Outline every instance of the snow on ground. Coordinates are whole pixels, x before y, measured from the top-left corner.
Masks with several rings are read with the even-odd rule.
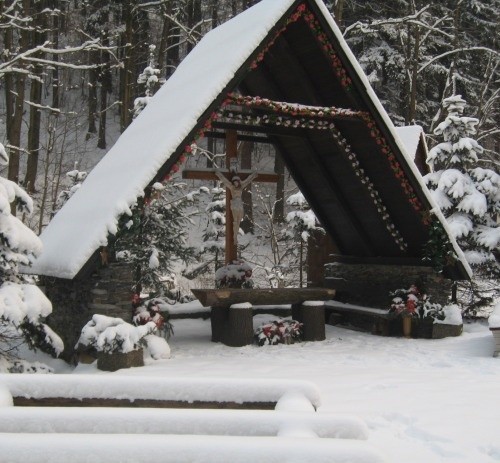
[[[322,402],[319,413],[338,413],[358,416],[368,424],[370,432],[368,441],[388,457],[390,462],[421,463],[483,463],[500,461],[500,365],[499,360],[492,357],[493,340],[486,324],[467,324],[462,337],[439,340],[421,340],[379,337],[327,325],[327,340],[322,342],[275,346],[233,348],[210,342],[210,320],[174,320],[175,335],[169,341],[172,351],[172,359],[153,362],[147,366],[111,373],[98,372],[95,365],[82,365],[71,371],[57,363],[51,365],[63,373],[76,375],[81,374],[118,375],[152,377],[156,376],[184,378],[287,379],[306,379],[319,386]],[[276,317],[258,314],[254,319],[256,326]]]

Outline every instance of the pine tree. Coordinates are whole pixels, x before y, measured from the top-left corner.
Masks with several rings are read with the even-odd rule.
[[[206,189],[204,190],[211,195],[211,200],[207,206],[206,211],[208,215],[207,225],[202,237],[203,241],[201,248],[201,253],[213,255],[216,270],[224,263],[225,241],[225,225],[226,221],[225,212],[226,203],[225,198],[225,189],[218,186],[210,190]]]
[[[164,81],[159,78],[160,73],[160,69],[156,68],[155,55],[156,45],[149,45],[149,57],[148,64],[139,76],[137,80],[137,83],[144,86],[145,90],[145,96],[136,98],[134,102],[134,113],[133,117],[136,118],[149,102],[149,101],[154,94],[158,87],[158,85]]]
[[[15,344],[20,338],[32,349],[40,348],[54,355],[58,355],[63,349],[62,341],[43,321],[52,311],[51,303],[31,279],[24,275],[19,273],[19,266],[29,266],[33,258],[40,254],[42,245],[38,237],[16,217],[11,214],[11,203],[15,203],[23,213],[31,213],[33,208],[32,200],[23,189],[13,182],[4,178],[0,177],[0,360],[4,357],[11,357],[15,349]],[[8,164],[8,158],[4,147],[0,143],[0,164]]]
[[[290,253],[295,257],[299,270],[299,286],[303,287],[303,272],[305,265],[305,256],[307,252],[307,244],[312,230],[322,230],[318,223],[316,216],[305,199],[302,193],[299,192],[290,196],[286,201],[288,205],[296,209],[287,214],[286,220],[287,224],[285,231],[285,238],[293,242],[295,246],[289,248]]]
[[[187,263],[193,260],[196,253],[195,249],[187,245],[186,241],[189,227],[191,223],[188,208],[193,201],[197,193],[179,194],[180,190],[185,184],[168,183],[166,186],[156,182],[152,188],[151,197],[133,209],[131,217],[124,217],[121,221],[120,231],[117,236],[114,244],[115,250],[119,259],[133,264],[136,270],[135,287],[136,294],[146,291],[152,297],[167,297],[171,299],[178,299],[179,295],[172,277],[175,264],[179,262]]]
[[[500,275],[500,267],[497,256],[500,242],[500,228],[497,222],[497,217],[500,212],[500,176],[492,170],[478,167],[479,155],[483,154],[483,147],[472,137],[476,132],[476,126],[479,121],[475,118],[463,116],[466,103],[459,94],[444,100],[443,105],[448,114],[445,120],[434,129],[434,134],[444,137],[444,141],[433,148],[429,153],[427,161],[434,171],[424,177],[435,200],[444,212],[452,233],[464,251],[469,263],[482,274],[490,276]]]

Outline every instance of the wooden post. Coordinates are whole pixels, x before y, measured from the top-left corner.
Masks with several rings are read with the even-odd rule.
[[[233,225],[233,216],[231,210],[231,193],[229,189],[226,189],[226,225],[225,248],[226,246],[225,255],[225,264],[227,265],[237,259],[237,247],[234,240]],[[226,135],[226,167],[229,171],[231,167],[231,159],[237,159],[237,134],[236,130],[227,130]]]

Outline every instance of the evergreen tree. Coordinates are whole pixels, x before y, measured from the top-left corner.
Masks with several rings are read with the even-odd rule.
[[[130,217],[124,217],[121,222],[120,231],[117,236],[114,245],[118,259],[133,263],[136,270],[136,294],[146,291],[153,297],[167,297],[173,299],[178,299],[179,295],[171,276],[175,263],[182,262],[187,263],[193,260],[196,253],[194,248],[186,244],[188,229],[191,224],[190,215],[188,208],[192,203],[197,193],[178,194],[185,184],[168,183],[166,186],[159,183],[153,185],[150,199],[144,200],[143,204],[135,207]]]
[[[4,178],[0,177],[0,359],[11,356],[15,350],[15,343],[22,339],[31,349],[39,348],[57,356],[63,349],[62,341],[43,321],[52,311],[51,303],[31,279],[19,273],[19,266],[29,266],[33,258],[40,254],[42,247],[41,242],[37,236],[17,218],[11,214],[11,203],[15,203],[23,213],[31,213],[33,208],[32,200],[23,189],[13,182]],[[7,164],[8,160],[4,147],[0,143],[0,163]]]
[[[208,215],[207,225],[202,237],[203,241],[201,248],[201,253],[213,255],[214,262],[216,271],[224,262],[225,242],[225,225],[226,221],[225,212],[226,205],[225,194],[225,189],[218,186],[209,190],[205,188],[205,191],[211,195],[211,200],[207,206],[206,211]]]
[[[479,119],[463,116],[466,103],[459,94],[444,100],[443,105],[448,114],[445,120],[437,126],[433,133],[443,137],[444,141],[433,148],[429,153],[428,162],[434,171],[425,176],[425,180],[438,204],[444,212],[452,233],[464,251],[468,262],[481,273],[491,276],[500,275],[500,266],[498,260],[498,253],[500,241],[500,228],[496,219],[500,211],[500,176],[492,170],[476,167],[483,150],[481,146],[473,137]]]
[[[290,196],[286,201],[288,205],[296,209],[287,214],[286,220],[287,224],[285,231],[285,239],[294,243],[294,247],[289,247],[287,254],[292,255],[297,263],[299,270],[299,286],[303,287],[303,272],[305,265],[307,249],[307,244],[312,230],[322,230],[318,223],[317,219],[301,192],[299,192]]]
[[[158,87],[158,85],[163,82],[159,79],[160,69],[156,68],[155,58],[154,54],[156,49],[155,45],[150,45],[149,50],[150,51],[148,64],[138,77],[137,83],[144,86],[145,92],[145,96],[136,98],[134,102],[134,118],[137,117],[146,106]]]
[[[54,214],[58,211],[81,186],[82,182],[84,181],[87,176],[87,172],[74,169],[66,174],[66,176],[69,180],[69,185],[67,189],[61,191],[57,198],[54,210]]]

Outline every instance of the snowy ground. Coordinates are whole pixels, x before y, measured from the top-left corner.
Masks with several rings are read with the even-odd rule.
[[[365,420],[370,429],[369,442],[381,450],[391,462],[419,463],[426,462],[480,463],[500,461],[500,359],[492,358],[493,340],[486,324],[468,324],[462,337],[439,340],[410,340],[399,338],[383,338],[327,325],[327,341],[284,346],[232,348],[210,342],[210,322],[201,320],[175,320],[175,335],[171,340],[172,356],[170,360],[157,361],[142,368],[122,370],[114,374],[127,375],[229,378],[274,378],[307,379],[316,384],[321,391],[322,403],[319,412],[353,414]],[[76,374],[83,373],[110,374],[97,371],[95,365],[78,367],[72,371],[55,362],[56,369],[61,373]],[[257,325],[270,317],[260,315],[254,318]]]

